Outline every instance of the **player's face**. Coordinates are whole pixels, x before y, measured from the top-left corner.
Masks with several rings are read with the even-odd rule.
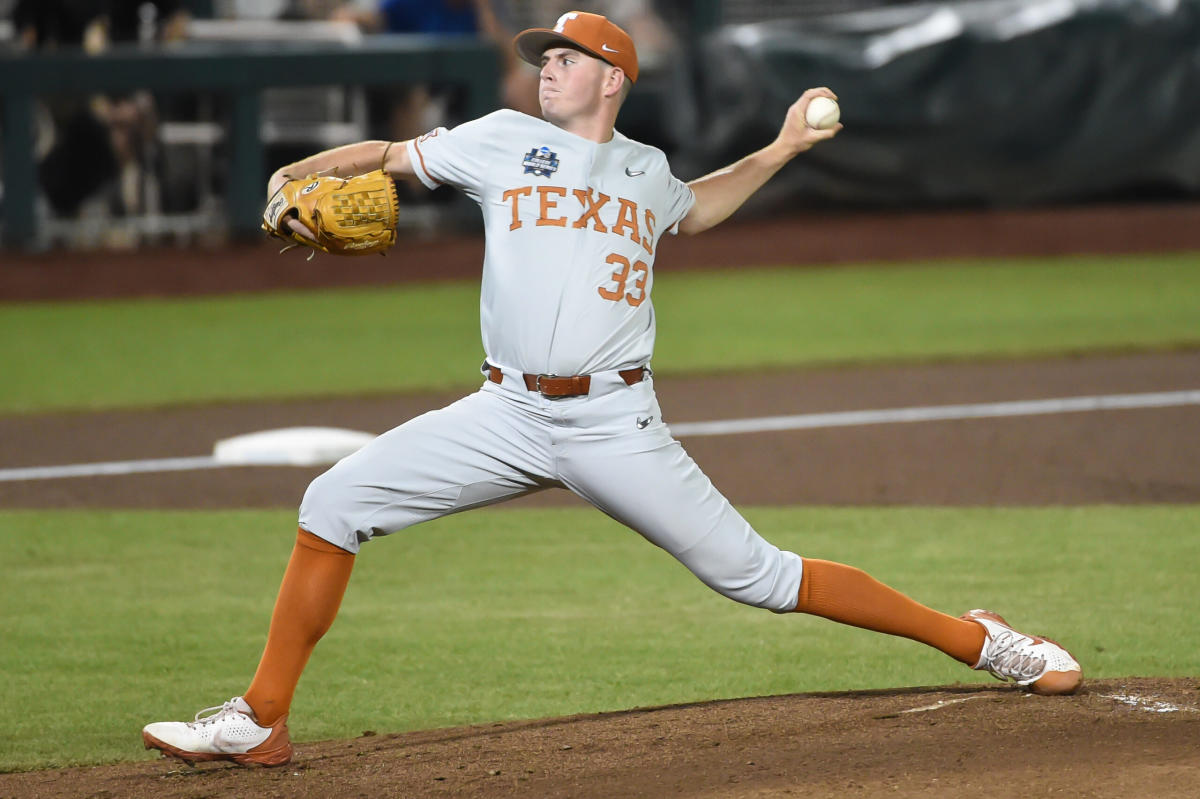
[[[592,115],[600,108],[607,68],[604,62],[580,51],[565,47],[548,48],[543,54],[539,86],[539,100],[543,115],[546,120],[559,125],[575,118]]]

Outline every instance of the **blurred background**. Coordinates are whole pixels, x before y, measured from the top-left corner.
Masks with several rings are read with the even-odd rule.
[[[1191,203],[1200,191],[1200,0],[959,0],[950,3],[889,0],[525,0],[0,0],[0,252],[119,249],[254,239],[258,232],[266,178],[276,167],[316,151],[365,138],[404,139],[506,106],[536,115],[536,70],[514,59],[509,40],[519,29],[548,25],[571,8],[604,13],[632,32],[644,74],[617,124],[623,133],[666,150],[677,175],[690,180],[771,141],[787,107],[804,88],[824,84],[840,94],[845,131],[837,140],[794,162],[744,209],[742,218],[809,208],[875,212],[959,209],[1005,209],[1103,203]],[[476,230],[478,215],[470,203],[449,191],[404,195],[403,232],[416,236]]]

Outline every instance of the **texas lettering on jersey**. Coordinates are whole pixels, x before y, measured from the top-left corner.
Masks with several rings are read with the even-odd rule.
[[[695,201],[690,187],[672,175],[663,153],[615,132],[607,142],[593,142],[516,111],[502,110],[450,129],[440,129],[407,143],[415,174],[428,189],[447,184],[463,192],[481,208],[486,243],[481,281],[480,329],[488,362],[532,374],[590,374],[650,361],[656,330],[652,300],[654,264],[661,236],[672,231]]]
[[[502,192],[502,199],[511,205],[512,219],[508,229],[512,232],[525,226],[521,214],[526,207],[521,202],[527,201],[537,208],[538,215],[534,223],[538,227],[556,227],[593,230],[599,233],[609,233],[629,238],[633,243],[641,245],[649,255],[654,255],[655,215],[649,208],[641,209],[635,201],[620,197],[613,198],[592,188],[570,188],[551,185],[513,187]],[[616,220],[610,227],[600,218],[600,211],[612,201],[618,205]]]

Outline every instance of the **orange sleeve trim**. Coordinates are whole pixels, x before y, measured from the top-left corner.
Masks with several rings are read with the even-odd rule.
[[[426,167],[425,161],[417,139],[413,139],[412,141],[414,149],[416,150],[422,171],[430,180],[439,185],[444,185],[442,181],[431,175]]]

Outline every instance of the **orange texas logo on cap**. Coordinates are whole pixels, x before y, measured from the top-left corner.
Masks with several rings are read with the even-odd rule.
[[[540,68],[542,54],[549,46],[562,45],[574,47],[623,70],[631,82],[636,82],[638,75],[638,63],[636,51],[631,37],[621,28],[601,15],[583,12],[568,12],[560,17],[553,29],[534,28],[523,31],[513,41],[521,59]]]

